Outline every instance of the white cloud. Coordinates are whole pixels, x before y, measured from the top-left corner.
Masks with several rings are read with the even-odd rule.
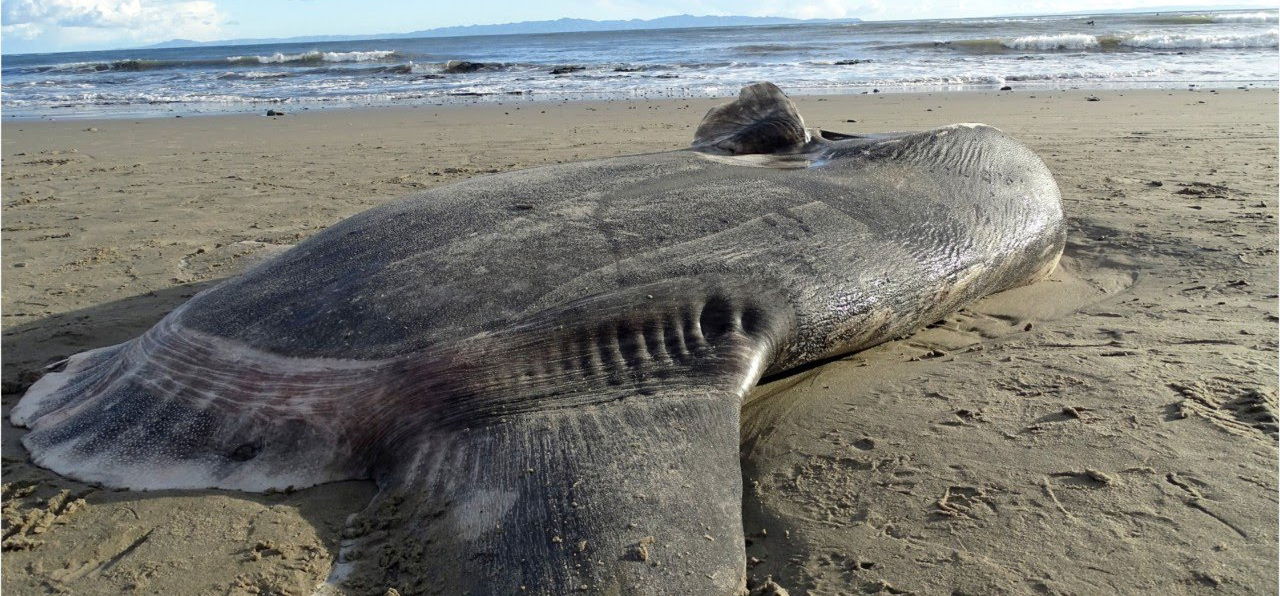
[[[838,0],[823,0],[815,2],[808,2],[792,4],[788,6],[784,13],[787,16],[804,19],[827,18],[844,18],[850,16],[852,12],[856,11],[859,7],[850,6],[845,2]]]
[[[862,17],[876,17],[885,11],[884,0],[810,0],[798,2],[790,0],[596,0],[589,5],[590,10],[574,16],[599,19],[650,18],[675,14],[769,16],[811,19]]]
[[[43,33],[43,28],[33,23],[20,23],[12,25],[5,25],[3,28],[3,34],[7,36],[11,36],[26,40],[34,39]]]
[[[150,43],[178,37],[203,40],[216,38],[220,31],[220,25],[225,19],[214,2],[206,0],[4,0],[0,13],[3,18],[3,33],[7,46],[13,47],[13,39],[37,42],[39,46],[52,49],[77,49],[86,47]]]

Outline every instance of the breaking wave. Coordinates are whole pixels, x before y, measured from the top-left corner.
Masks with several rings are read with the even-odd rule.
[[[29,67],[18,70],[24,73],[75,74],[102,72],[137,72],[153,70],[190,67],[195,68],[206,67],[219,63],[215,61],[181,61],[137,59],[123,59],[119,60],[98,62],[76,62]]]
[[[1217,49],[1277,47],[1280,43],[1280,29],[1262,33],[1226,35],[1156,34],[1137,35],[1119,40],[1119,44],[1127,47],[1149,49]]]
[[[1255,12],[1251,13],[1232,13],[1214,14],[1210,16],[1213,22],[1234,23],[1257,23],[1276,22],[1280,21],[1280,12]]]
[[[1268,48],[1280,46],[1280,30],[1274,29],[1268,32],[1208,34],[1190,34],[1159,32],[1122,35],[1094,35],[1075,33],[1025,36],[1009,39],[984,38],[932,42],[931,44],[914,44],[908,47],[918,48],[953,49],[973,53],[997,53],[1009,50],[1024,52],[1090,52],[1144,49],[1155,50],[1178,50]]]
[[[19,73],[80,74],[100,72],[138,72],[168,69],[199,69],[231,65],[314,64],[353,62],[395,61],[400,56],[393,50],[374,50],[372,51],[332,52],[315,51],[298,54],[277,53],[269,56],[233,56],[222,59],[171,60],[133,58],[98,62],[76,62],[16,68]]]
[[[329,62],[358,62],[381,61],[398,58],[397,52],[390,50],[373,50],[371,51],[332,52],[313,51],[297,54],[276,53],[268,56],[233,56],[226,59],[230,64],[317,64]]]
[[[1026,36],[1000,42],[1002,46],[1010,49],[1023,50],[1086,50],[1098,48],[1102,45],[1097,37],[1085,34],[1060,34],[1052,35]]]

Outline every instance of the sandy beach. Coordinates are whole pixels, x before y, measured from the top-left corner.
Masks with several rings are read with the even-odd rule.
[[[1050,280],[989,298],[910,337],[761,385],[745,411],[742,438],[748,571],[754,585],[770,578],[791,593],[990,594],[1261,594],[1277,592],[1277,90],[1160,90],[1148,89],[840,95],[794,98],[808,125],[848,133],[922,129],[957,122],[983,122],[999,127],[1039,152],[1058,179],[1070,223],[1066,257]],[[194,293],[355,213],[423,189],[489,173],[546,164],[685,147],[703,113],[721,100],[458,105],[171,118],[3,122],[0,150],[3,166],[3,403],[6,414],[45,365],[74,353],[131,339]],[[267,495],[212,491],[117,492],[72,482],[31,465],[7,416],[3,431],[3,590],[10,594],[308,594],[329,574],[347,516],[362,509],[376,490],[370,482],[351,482]]]

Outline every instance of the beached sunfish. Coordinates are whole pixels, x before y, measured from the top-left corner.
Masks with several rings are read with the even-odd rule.
[[[218,488],[258,491],[371,477],[381,492],[355,520],[330,585],[358,592],[513,594],[522,593],[733,594],[745,582],[738,416],[745,396],[759,379],[899,337],[989,294],[1038,280],[1053,270],[1064,246],[1064,225],[1058,188],[1043,162],[1026,147],[987,125],[960,124],[917,133],[850,135],[806,128],[790,100],[771,83],[757,83],[706,115],[689,149],[549,166],[485,176],[426,191],[348,218],[270,260],[197,295],[133,341],[77,354],[39,380],[12,411],[12,422],[32,429],[22,439],[37,464],[78,480],[134,489]]]

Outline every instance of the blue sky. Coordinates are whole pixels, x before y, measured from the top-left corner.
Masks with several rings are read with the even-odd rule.
[[[891,0],[803,0],[795,3],[772,0],[599,0],[576,2],[561,0],[486,0],[460,1],[368,0],[358,2],[338,0],[2,0],[3,34],[0,39],[5,53],[65,51],[139,46],[175,38],[204,40],[312,35],[397,33],[451,25],[485,24],[570,17],[594,19],[652,18],[676,14],[778,16],[801,18],[857,17],[872,20],[968,17],[1015,13],[1027,14],[1115,8],[1117,0],[922,0],[910,3]],[[1215,6],[1211,0],[1132,0],[1123,6]],[[1274,7],[1274,1],[1238,0],[1215,5]]]

